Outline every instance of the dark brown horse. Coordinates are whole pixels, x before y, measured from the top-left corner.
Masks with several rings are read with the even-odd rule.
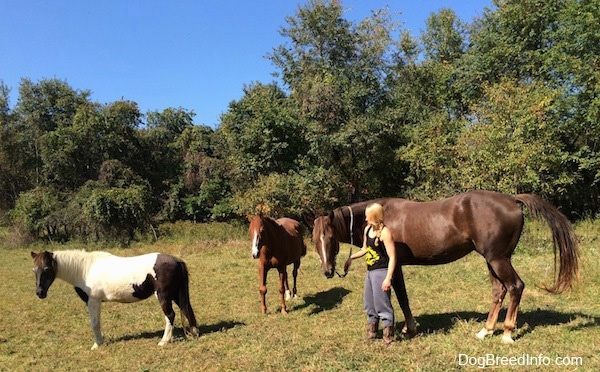
[[[511,264],[511,258],[520,237],[524,223],[524,218],[519,203],[526,207],[535,219],[545,219],[552,231],[555,255],[559,257],[559,269],[554,286],[545,289],[551,292],[560,292],[571,287],[573,280],[578,276],[578,250],[574,232],[567,218],[548,202],[531,194],[508,195],[486,191],[473,191],[442,200],[430,202],[417,202],[395,198],[379,199],[334,209],[329,215],[315,218],[313,229],[313,241],[321,259],[323,274],[330,279],[335,273],[335,260],[339,250],[339,242],[351,243],[362,246],[362,228],[365,223],[365,208],[369,203],[378,202],[384,206],[384,222],[390,229],[396,243],[398,266],[395,273],[393,285],[397,298],[406,320],[404,331],[411,335],[416,334],[416,325],[410,309],[401,265],[434,265],[452,262],[475,250],[486,259],[492,286],[492,303],[485,326],[476,336],[481,339],[492,334],[506,293],[510,293],[510,301],[504,324],[503,342],[511,343],[524,284]]]
[[[306,247],[303,240],[303,226],[298,222],[289,218],[281,218],[276,220],[262,215],[247,217],[250,223],[249,228],[250,241],[252,242],[252,255],[254,259],[259,258],[258,266],[260,285],[259,290],[261,297],[261,310],[264,315],[267,311],[266,302],[267,289],[266,284],[268,270],[274,267],[278,269],[279,275],[279,291],[281,295],[281,313],[286,314],[287,310],[285,301],[291,297],[296,297],[297,291],[296,282],[301,259],[306,253]],[[287,270],[288,264],[293,264],[293,288],[291,294],[289,288]]]

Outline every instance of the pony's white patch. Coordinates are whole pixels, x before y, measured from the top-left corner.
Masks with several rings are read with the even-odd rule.
[[[157,277],[153,267],[159,253],[153,253],[132,257],[118,257],[106,252],[66,251],[58,251],[54,253],[58,264],[57,277],[85,291],[90,298],[102,301],[131,302],[139,301],[140,299],[132,296],[132,284],[142,284],[149,273],[154,277]]]
[[[253,238],[251,253],[253,258],[257,258],[259,255],[259,235],[256,231]]]
[[[291,299],[292,298],[291,293],[291,292],[289,289],[285,291],[285,297],[286,301]]]

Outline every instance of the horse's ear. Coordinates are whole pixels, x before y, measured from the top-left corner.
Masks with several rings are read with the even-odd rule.
[[[38,255],[38,254],[32,251],[31,252],[31,257],[34,258]]]
[[[247,220],[250,222],[251,222],[252,218],[252,216],[248,215],[246,215]]]
[[[314,224],[315,216],[312,212],[310,213],[307,212],[302,214],[302,217],[307,226],[309,226],[310,230],[314,228]]]

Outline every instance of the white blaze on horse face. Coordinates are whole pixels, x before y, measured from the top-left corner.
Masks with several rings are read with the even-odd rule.
[[[323,264],[327,262],[327,258],[326,254],[324,238],[324,234],[321,234],[320,238],[321,244],[321,256],[320,254],[321,263]]]
[[[253,259],[254,258],[258,258],[259,254],[259,234],[256,232],[255,231],[252,243],[251,251]]]

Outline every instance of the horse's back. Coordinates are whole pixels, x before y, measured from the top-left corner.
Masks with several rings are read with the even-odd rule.
[[[300,257],[306,255],[306,247],[304,243],[303,237],[304,233],[304,228],[301,223],[296,220],[291,218],[284,217],[276,220],[277,223],[282,229],[285,233],[284,239],[291,252],[291,260],[294,261]]]
[[[392,232],[395,241],[410,249],[405,259],[419,263],[429,263],[450,262],[467,254],[476,248],[483,255],[490,240],[514,240],[516,234],[520,235],[522,224],[522,211],[513,196],[487,191],[472,191],[441,200],[428,202],[418,202],[401,199],[389,199],[384,207],[386,223]]]

